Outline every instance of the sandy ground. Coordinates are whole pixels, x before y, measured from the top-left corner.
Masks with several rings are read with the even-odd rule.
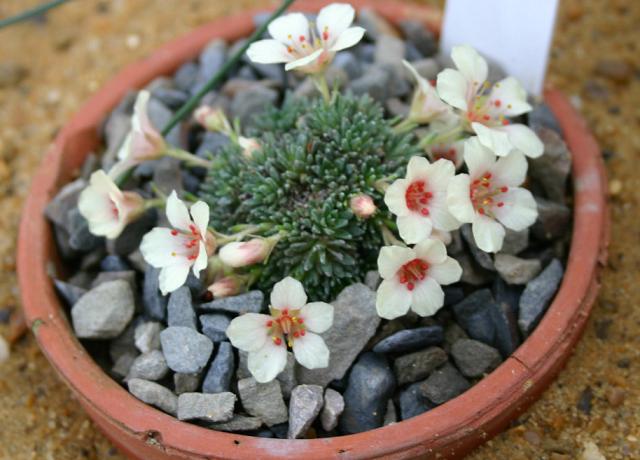
[[[610,263],[603,277],[603,288],[585,334],[569,364],[545,395],[508,430],[471,455],[472,459],[598,459],[583,452],[599,451],[608,459],[640,458],[640,289],[637,276],[640,269],[639,233],[637,225],[640,185],[634,162],[640,159],[640,27],[640,2],[633,0],[562,0],[548,81],[568,93],[587,119],[608,159],[613,225]],[[185,0],[84,0],[63,5],[45,19],[0,30],[0,312],[19,308],[20,303],[15,272],[15,244],[22,203],[27,193],[31,175],[58,130],[87,97],[124,66],[144,56],[162,43],[218,16],[265,2],[246,0],[223,1]],[[85,459],[122,458],[94,427],[45,360],[30,335],[13,343],[9,360],[0,366],[0,459]],[[0,18],[14,13],[40,0],[3,0],[0,4]],[[0,335],[10,337],[10,327],[0,324]]]

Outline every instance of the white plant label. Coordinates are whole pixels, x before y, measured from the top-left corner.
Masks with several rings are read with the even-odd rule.
[[[499,65],[508,75],[516,77],[530,94],[537,96],[542,94],[557,10],[558,0],[447,0],[441,39],[441,50],[444,56],[449,56],[453,46],[463,44],[471,45],[491,63]]]

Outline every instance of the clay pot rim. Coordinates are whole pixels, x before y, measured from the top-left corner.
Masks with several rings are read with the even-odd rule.
[[[574,160],[573,173],[575,196],[572,242],[565,275],[555,299],[533,334],[497,369],[462,395],[428,412],[408,420],[359,434],[312,440],[266,439],[214,431],[180,421],[136,399],[100,369],[72,333],[48,274],[55,261],[53,238],[43,212],[46,205],[98,141],[98,128],[104,115],[115,106],[126,92],[176,68],[179,64],[195,57],[200,49],[215,36],[233,40],[247,35],[253,28],[252,11],[217,20],[163,46],[149,57],[126,68],[104,86],[75,116],[58,135],[37,172],[25,206],[19,232],[18,271],[25,315],[43,351],[58,373],[80,398],[81,402],[113,439],[128,436],[121,446],[135,438],[143,443],[151,432],[164,451],[181,458],[246,458],[249,454],[261,458],[327,458],[343,454],[356,458],[405,458],[430,452],[450,456],[457,456],[468,451],[505,427],[508,422],[524,410],[551,382],[564,363],[582,332],[599,286],[598,275],[605,258],[609,234],[609,223],[605,198],[605,173],[598,146],[580,116],[560,92],[547,89],[544,99],[558,118]],[[420,18],[437,31],[440,17],[436,10],[388,1],[352,0],[355,7],[369,6],[390,19]],[[295,10],[316,11],[327,1],[305,0],[295,4]]]

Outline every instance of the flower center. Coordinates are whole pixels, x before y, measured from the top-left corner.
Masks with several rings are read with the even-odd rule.
[[[299,310],[280,309],[271,308],[271,314],[273,318],[267,321],[266,326],[271,337],[275,345],[279,346],[283,344],[283,336],[287,336],[287,346],[292,347],[295,339],[302,337],[306,335],[306,327],[303,319],[299,315]]]
[[[485,82],[477,91],[475,95],[471,99],[466,116],[468,125],[474,122],[477,122],[487,126],[497,126],[510,124],[509,120],[505,118],[504,113],[505,108],[511,109],[512,105],[503,101],[499,98],[495,97],[491,98],[490,90],[491,86],[490,82]],[[493,87],[499,88],[500,84],[496,83]]]
[[[457,152],[456,148],[444,145],[445,146],[442,145],[433,147],[431,151],[432,153],[433,160],[436,161],[440,159],[445,159],[450,161],[456,164],[457,162]]]
[[[171,235],[182,240],[180,243],[186,250],[186,256],[188,260],[192,261],[196,260],[199,252],[199,243],[201,239],[201,236],[199,231],[195,225],[192,224],[189,226],[190,234],[182,233],[175,229],[171,230]],[[178,252],[172,250],[171,255],[175,257],[178,255]]]
[[[495,183],[490,172],[487,172],[479,178],[473,181],[470,188],[470,198],[473,206],[476,212],[482,215],[487,215],[491,217],[494,217],[492,210],[494,206],[500,207],[504,207],[504,202],[499,200],[499,195],[506,193],[508,191],[508,187],[504,186],[499,187]]]
[[[433,196],[432,192],[426,191],[426,185],[424,180],[418,180],[410,184],[405,193],[405,197],[407,208],[412,211],[417,212],[424,216],[428,216],[429,214],[428,204]]]
[[[416,258],[403,265],[398,272],[398,278],[400,283],[406,285],[407,290],[412,291],[415,287],[417,282],[424,280],[427,272],[429,268],[429,264],[423,260]]]

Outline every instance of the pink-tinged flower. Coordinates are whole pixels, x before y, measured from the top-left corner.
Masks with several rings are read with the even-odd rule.
[[[243,286],[242,279],[238,276],[230,275],[224,277],[217,280],[213,283],[207,289],[215,299],[222,298],[238,294],[240,293]]]
[[[261,238],[255,238],[245,242],[231,242],[224,245],[219,252],[219,256],[223,263],[228,266],[234,268],[239,268],[255,264],[261,262],[267,258],[277,241],[277,239]]]
[[[459,139],[454,141],[434,144],[429,146],[426,151],[427,155],[432,161],[436,161],[440,159],[450,160],[455,166],[456,170],[460,168],[464,162],[464,139]]]
[[[285,70],[297,69],[302,72],[312,74],[320,72],[330,63],[336,52],[353,46],[361,40],[366,30],[360,27],[350,27],[353,22],[355,14],[353,7],[347,4],[335,3],[322,8],[317,17],[315,30],[309,23],[306,17],[301,13],[293,13],[277,18],[270,24],[268,30],[273,39],[261,40],[253,43],[246,53],[253,62],[266,64],[279,63],[286,63]]]
[[[250,159],[253,157],[254,152],[261,150],[261,146],[257,140],[253,138],[247,138],[239,135],[238,140],[238,144],[242,150],[242,154],[245,158]]]
[[[112,239],[120,235],[125,226],[137,218],[144,210],[144,199],[135,192],[122,192],[111,178],[103,170],[98,170],[91,175],[89,186],[83,190],[79,197],[78,208],[82,216],[87,220],[90,232],[96,235]]]
[[[233,132],[231,125],[223,110],[218,108],[214,108],[209,106],[203,105],[198,108],[194,113],[194,117],[197,122],[206,129],[213,132],[220,132],[228,135]]]
[[[478,135],[481,143],[500,156],[505,156],[514,151],[519,151],[532,158],[539,157],[543,152],[543,144],[536,134],[527,126],[520,124],[512,124],[508,118],[524,114],[533,108],[526,101],[526,92],[515,78],[508,77],[494,84],[492,89],[487,81],[488,63],[470,46],[455,46],[452,51],[452,58],[458,70],[446,69],[437,76],[437,90],[442,100],[463,112],[466,129]]]
[[[412,65],[408,62],[403,60],[405,67],[409,70],[416,82],[416,88],[414,92],[409,114],[408,119],[419,124],[427,124],[440,119],[449,118],[452,114],[452,110],[450,106],[441,100],[435,88],[429,81],[422,77]]]
[[[327,367],[329,360],[329,351],[323,339],[318,335],[329,329],[333,322],[333,306],[323,302],[307,303],[307,297],[301,283],[289,276],[274,285],[271,295],[270,315],[252,313],[248,313],[233,319],[225,332],[235,347],[248,353],[248,369],[257,381],[262,383],[271,381],[285,368],[287,359],[287,347],[292,348],[295,358],[302,366],[311,369]]]
[[[532,225],[537,217],[537,208],[534,198],[528,190],[518,187],[525,181],[527,169],[527,160],[521,153],[513,153],[506,157],[497,158],[492,152],[481,144],[478,138],[474,137],[466,140],[464,157],[470,174],[459,174],[449,183],[447,201],[450,212],[461,222],[472,223],[472,232],[477,246],[485,252],[498,252],[502,247],[506,227],[515,231],[520,231]]]
[[[167,144],[162,136],[152,124],[147,113],[147,107],[150,96],[150,92],[143,90],[138,93],[134,107],[134,111],[131,121],[131,130],[119,150],[117,156],[119,162],[110,170],[109,175],[114,178],[123,173],[127,170],[146,161],[157,159],[163,155],[167,147]]]
[[[146,262],[156,268],[160,268],[159,281],[159,286],[163,295],[174,291],[184,284],[191,268],[195,276],[199,276],[201,270],[206,269],[208,257],[215,251],[215,238],[207,229],[209,218],[209,206],[201,201],[196,202],[188,209],[173,190],[167,201],[166,208],[166,215],[173,229],[156,227],[144,236],[140,246],[141,252]]]
[[[455,173],[455,168],[452,162],[445,160],[439,160],[430,164],[428,160],[422,157],[412,157],[408,164],[406,178],[396,180],[386,191],[384,200],[390,211],[397,216],[398,231],[402,239],[409,244],[417,243],[430,235],[433,228],[449,231],[459,227],[459,222],[449,213],[446,203],[446,193],[448,185]]]
[[[410,309],[421,316],[430,316],[436,313],[444,304],[444,293],[440,285],[446,285],[458,282],[463,271],[456,260],[447,256],[445,245],[441,241],[434,239],[425,239],[412,248],[397,246],[386,246],[381,249],[378,259],[378,269],[383,280],[377,291],[376,308],[379,316],[388,319],[393,319],[407,313]]]
[[[360,218],[366,219],[374,215],[377,210],[377,208],[373,200],[370,195],[364,194],[358,194],[360,195],[353,196],[350,201],[350,208],[355,215]]]

